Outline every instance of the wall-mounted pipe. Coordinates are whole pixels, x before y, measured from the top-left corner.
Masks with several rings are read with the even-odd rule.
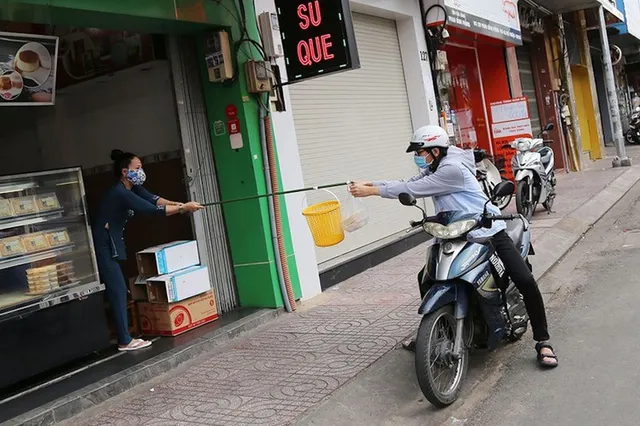
[[[282,229],[282,221],[280,205],[280,200],[278,196],[268,198],[269,211],[271,232],[272,236],[272,243],[280,288],[285,308],[287,312],[291,312],[297,309],[294,293],[292,289]],[[272,193],[279,190],[275,151],[272,134],[270,114],[265,109],[262,105],[259,105],[259,121],[263,159],[264,172],[267,189],[267,193]]]

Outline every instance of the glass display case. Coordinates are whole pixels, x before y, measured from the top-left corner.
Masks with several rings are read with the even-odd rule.
[[[12,318],[84,297],[105,289],[99,280],[90,227],[88,219],[81,168],[72,168],[0,177],[0,322]]]

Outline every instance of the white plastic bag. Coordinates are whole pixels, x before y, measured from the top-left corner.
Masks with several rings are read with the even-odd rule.
[[[341,204],[342,226],[345,231],[351,233],[356,231],[365,226],[369,220],[369,214],[363,201],[354,197],[349,193],[345,202]]]

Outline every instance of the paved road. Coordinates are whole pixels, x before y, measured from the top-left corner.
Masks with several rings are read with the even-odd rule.
[[[560,369],[544,372],[539,371],[534,363],[532,344],[528,339],[493,353],[476,355],[463,400],[447,410],[437,411],[424,402],[415,382],[412,356],[398,349],[389,354],[315,410],[299,421],[298,425],[333,425],[340,424],[363,425],[454,425],[531,426],[544,424],[589,426],[614,424],[618,426],[640,424],[640,367],[640,335],[636,326],[640,321],[640,281],[637,266],[640,261],[640,185],[636,185],[594,228],[544,279],[563,284],[549,304],[552,332],[561,363]]]
[[[640,278],[637,265],[640,260],[640,188],[636,186],[623,205],[619,205],[574,252],[572,259],[556,271],[550,278],[566,280],[577,292],[566,299],[560,309],[565,312],[553,330],[563,365],[557,371],[541,374],[518,358],[508,365],[508,369],[496,392],[470,417],[468,425],[492,425],[496,426],[553,424],[564,425],[638,425],[640,417],[640,388],[638,384],[640,377],[640,335],[636,326],[640,321]]]

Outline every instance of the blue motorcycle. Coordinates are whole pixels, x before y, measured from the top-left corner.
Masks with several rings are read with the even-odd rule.
[[[522,296],[508,276],[503,263],[489,244],[467,241],[467,234],[475,229],[490,228],[493,221],[507,220],[507,232],[518,248],[529,266],[528,255],[533,253],[528,222],[522,215],[490,215],[485,208],[483,215],[464,215],[457,212],[444,212],[432,217],[427,217],[426,212],[417,206],[415,198],[408,194],[400,194],[399,199],[402,205],[418,207],[423,212],[423,220],[411,223],[411,227],[422,227],[424,231],[435,238],[435,242],[429,249],[426,265],[420,276],[420,285],[426,292],[418,313],[423,316],[416,339],[416,372],[421,389],[426,398],[435,406],[442,407],[452,404],[458,397],[466,376],[470,349],[474,347],[487,347],[492,350],[502,341],[517,341],[526,333],[529,319]],[[495,187],[493,198],[503,197],[514,193],[514,184],[510,181],[503,181]]]

